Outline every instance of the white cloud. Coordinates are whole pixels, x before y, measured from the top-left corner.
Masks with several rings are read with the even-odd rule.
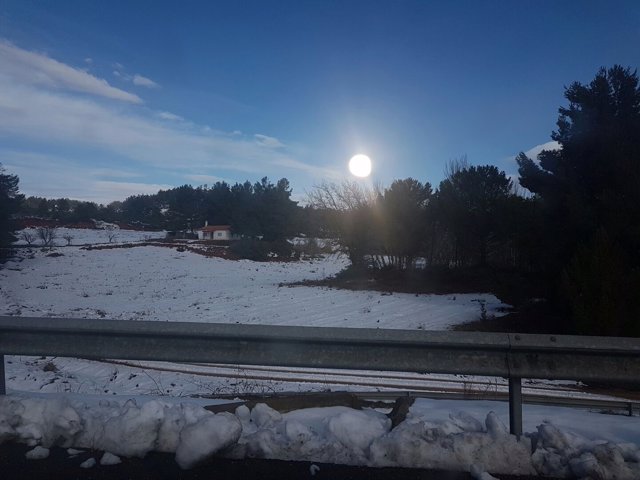
[[[72,92],[85,92],[78,87],[62,92],[43,81],[21,81],[30,75],[36,77],[42,70],[40,63],[32,64],[23,62],[16,66],[12,60],[8,66],[12,74],[6,76],[4,64],[0,63],[0,141],[5,138],[28,145],[36,145],[39,151],[50,149],[72,153],[68,164],[58,160],[44,162],[37,168],[25,168],[26,160],[15,156],[12,164],[23,168],[19,172],[21,183],[29,187],[25,192],[31,195],[72,196],[100,201],[118,199],[120,193],[139,193],[159,188],[156,182],[149,184],[139,181],[113,182],[118,179],[149,178],[149,172],[172,179],[184,178],[185,174],[192,174],[192,181],[210,182],[222,174],[233,181],[242,181],[250,175],[257,179],[265,175],[272,177],[313,176],[313,182],[327,177],[338,178],[338,173],[330,169],[314,166],[292,157],[291,149],[274,137],[260,134],[248,136],[238,132],[221,132],[192,123],[167,111],[155,111],[122,102],[118,95],[101,95],[101,101]],[[115,157],[129,162],[129,174],[111,175],[103,168],[101,172],[85,167],[89,164],[109,167],[109,163],[98,164],[96,159],[106,159]],[[126,92],[111,87],[104,81],[43,56],[4,46],[15,53],[38,57],[38,62],[54,62],[62,72],[73,71],[75,75],[92,78],[109,89],[129,96]],[[9,61],[9,57],[0,55],[0,60]],[[110,195],[105,190],[109,188],[114,189]],[[141,191],[131,191],[140,185]],[[228,172],[240,172],[236,176]]]
[[[180,116],[169,112],[163,111],[157,113],[157,117],[163,119],[163,120],[180,121],[185,120]]]
[[[102,178],[102,177],[115,178],[124,178],[128,179],[133,178],[138,178],[143,176],[141,173],[111,168],[93,168],[90,173],[94,176]]]
[[[556,141],[550,141],[543,144],[537,145],[526,151],[525,154],[528,157],[532,159],[537,159],[538,154],[544,150],[561,150],[561,145]]]
[[[86,93],[110,99],[137,104],[143,103],[138,96],[112,86],[107,82],[79,69],[72,67],[41,54],[21,49],[5,41],[0,40],[0,76],[22,85],[34,85],[57,89]]]
[[[110,198],[118,200],[123,200],[132,195],[149,194],[154,194],[161,190],[173,189],[173,185],[163,184],[155,184],[136,182],[96,181],[91,184],[92,194],[96,198]],[[105,203],[104,201],[92,200],[101,203]]]
[[[329,178],[327,179],[338,180],[344,178],[344,175],[336,170],[329,168],[315,166],[285,156],[274,159],[274,164],[280,166],[292,169],[303,171],[316,177],[322,179]]]
[[[280,148],[286,146],[280,142],[277,138],[265,135],[259,134],[255,134],[254,137],[259,145],[270,148]]]
[[[145,193],[150,194],[173,186],[163,184],[123,181],[105,180],[104,177],[121,178],[137,178],[139,174],[121,170],[88,167],[58,156],[29,152],[22,152],[6,150],[0,150],[0,154],[6,162],[6,169],[20,178],[19,188],[21,192],[28,196],[43,196],[49,198],[57,198],[64,197],[106,204],[116,200],[123,200],[128,196]],[[33,175],[34,170],[38,175]]]
[[[285,153],[275,149],[265,148],[251,139],[213,131],[203,132],[201,128],[184,122],[167,124],[127,110],[110,108],[85,98],[76,98],[23,86],[2,82],[0,77],[0,134],[60,146],[90,147],[117,154],[150,166],[177,169],[183,168],[203,170],[223,169],[254,173],[279,174],[273,166],[280,166],[320,173],[323,169],[289,158]]]
[[[148,88],[158,88],[161,86],[149,78],[148,78],[138,74],[135,74],[132,79],[132,83],[137,86],[142,86]]]
[[[211,175],[197,174],[191,174],[187,175],[183,175],[185,179],[196,183],[199,185],[207,184],[212,185],[220,181],[220,182],[225,181],[224,179],[216,176]]]
[[[160,85],[156,82],[145,76],[138,74],[131,75],[125,72],[124,66],[119,63],[113,64],[114,69],[112,72],[112,74],[122,80],[132,83],[137,86],[140,86],[148,88],[160,88]]]

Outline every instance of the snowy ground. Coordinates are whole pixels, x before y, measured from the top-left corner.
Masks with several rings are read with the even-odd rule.
[[[115,319],[323,326],[366,327],[442,330],[455,324],[477,319],[481,311],[480,304],[484,303],[489,315],[500,315],[499,308],[504,307],[492,294],[431,295],[391,294],[375,292],[336,290],[313,287],[281,287],[280,284],[310,279],[321,279],[339,272],[347,265],[346,258],[333,255],[320,260],[285,263],[273,262],[266,263],[208,258],[189,252],[181,252],[167,248],[148,246],[124,249],[84,250],[77,247],[62,247],[55,250],[63,256],[52,257],[36,248],[30,255],[23,251],[21,260],[8,262],[0,272],[0,315],[37,316],[54,316]],[[98,236],[104,232],[88,230]]]
[[[354,384],[349,386],[343,372],[323,371],[308,381],[297,381],[302,369],[262,371],[258,368],[141,363],[123,364],[67,358],[6,357],[8,397],[0,398],[0,442],[11,439],[39,446],[29,456],[42,459],[51,445],[102,450],[115,455],[140,456],[151,450],[175,452],[178,463],[187,468],[219,449],[233,457],[289,458],[379,466],[389,465],[472,470],[479,476],[484,471],[620,479],[640,479],[640,419],[558,408],[525,406],[524,414],[526,437],[519,442],[504,430],[509,417],[504,403],[418,400],[405,421],[392,431],[387,417],[376,411],[357,411],[342,407],[296,411],[282,415],[264,406],[237,409],[236,414],[211,414],[187,396],[337,389],[371,390],[367,379],[377,380],[377,391],[403,384],[409,388],[424,388],[425,376],[417,374],[351,372]],[[482,303],[489,315],[500,315],[501,303],[491,294],[439,295],[386,294],[305,287],[290,288],[279,284],[327,277],[343,269],[347,260],[335,255],[318,260],[293,263],[261,263],[223,260],[161,247],[144,247],[87,251],[75,246],[55,248],[56,257],[38,248],[21,250],[21,258],[4,264],[0,270],[0,315],[272,324],[442,330],[479,317]],[[465,390],[473,382],[486,389],[504,389],[503,382],[479,377],[455,378],[442,375],[427,378],[433,388],[445,390],[456,380]],[[76,245],[108,242],[105,231],[70,231]],[[118,241],[143,240],[148,233],[120,231]],[[573,389],[570,382],[549,383],[557,391]],[[67,393],[63,396],[49,397],[50,393]],[[117,461],[109,455],[104,462]]]
[[[19,258],[4,265],[0,272],[0,315],[208,322],[443,330],[455,324],[479,318],[483,303],[489,314],[500,315],[501,303],[491,294],[435,295],[391,294],[376,292],[337,290],[315,287],[286,287],[281,284],[309,279],[321,279],[337,273],[348,264],[344,257],[331,255],[312,261],[263,263],[212,258],[164,247],[146,246],[100,250],[83,250],[77,246],[55,248],[56,257],[40,249],[21,249]],[[8,358],[7,373],[10,388],[22,390],[125,393],[131,390],[179,395],[222,393],[316,390],[349,388],[346,382],[320,376],[301,383],[291,378],[257,379],[239,367],[230,377],[172,372],[168,374],[152,368],[135,369],[84,360],[16,357]],[[102,243],[105,232],[97,230],[74,230],[72,235],[83,243]],[[119,231],[122,238],[139,239],[145,232]],[[55,371],[42,369],[50,362],[55,366]]]
[[[124,230],[116,229],[112,230],[98,229],[79,229],[57,228],[54,243],[57,246],[66,246],[69,242],[63,237],[70,236],[70,245],[76,246],[112,243],[117,243],[134,242],[152,239],[163,238],[167,235],[165,231],[142,231]],[[30,233],[36,239],[33,244],[34,248],[40,246],[41,242],[38,238],[36,229],[28,228],[18,232],[18,240],[15,245],[27,245],[26,241],[20,237],[22,232]]]

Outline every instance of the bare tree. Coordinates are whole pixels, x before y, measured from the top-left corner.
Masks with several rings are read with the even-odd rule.
[[[314,188],[311,192],[307,192],[307,201],[310,206],[319,210],[324,210],[332,213],[330,222],[340,241],[341,248],[349,257],[353,265],[361,266],[367,261],[366,256],[371,254],[374,249],[375,238],[371,233],[373,220],[373,211],[377,201],[381,196],[381,188],[376,186],[368,187],[359,182],[346,180],[339,184],[324,182]]]
[[[450,179],[454,177],[458,173],[469,168],[470,165],[466,153],[458,158],[450,159],[445,166],[444,170],[444,174],[446,179]]]
[[[57,237],[57,229],[53,227],[38,227],[36,231],[39,239],[41,240],[44,247],[48,247],[53,246],[54,241]]]
[[[109,225],[106,229],[108,241],[110,243],[112,243],[117,239],[118,235],[117,229],[113,226]]]
[[[380,186],[367,187],[356,181],[345,180],[339,184],[335,183],[323,182],[319,185],[316,185],[311,192],[307,192],[307,201],[309,205],[315,208],[339,211],[350,211],[373,203],[375,199],[380,193]]]
[[[72,241],[74,237],[67,233],[68,234],[63,235],[62,239],[63,238],[67,243],[67,246],[70,246]]]
[[[23,230],[20,235],[20,239],[26,242],[28,246],[30,246],[34,243],[36,239],[36,235],[31,231],[27,230]]]

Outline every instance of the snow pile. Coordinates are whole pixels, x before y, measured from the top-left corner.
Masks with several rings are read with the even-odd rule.
[[[60,397],[55,399],[8,396],[0,398],[0,442],[17,441],[36,447],[26,455],[32,459],[46,458],[52,446],[83,448],[106,452],[99,461],[102,465],[118,463],[121,457],[142,457],[151,451],[175,453],[177,464],[189,469],[217,452],[236,459],[249,457],[334,463],[379,467],[390,466],[469,471],[475,478],[486,480],[493,478],[485,472],[530,475],[627,480],[640,478],[640,449],[636,444],[596,441],[559,429],[547,421],[519,440],[512,436],[496,414],[489,411],[483,423],[468,413],[451,413],[447,419],[430,419],[411,410],[406,420],[392,430],[389,417],[374,410],[356,410],[346,407],[310,408],[282,414],[261,403],[251,409],[239,406],[234,413],[215,414],[195,404],[183,403],[177,404],[153,399],[140,404],[131,399],[124,402],[102,400],[96,404]],[[94,459],[85,467],[90,468],[98,462]]]
[[[176,450],[176,462],[183,468],[188,468],[196,464],[210,456],[216,452],[224,449],[237,442],[241,434],[242,430],[241,424],[235,416],[229,413],[222,413],[215,415],[209,415],[202,418],[195,424],[185,426],[180,433],[180,441]]]
[[[552,475],[566,477],[590,478],[604,480],[632,480],[640,478],[640,449],[637,445],[630,443],[617,444],[609,442],[597,441],[592,441],[578,435],[561,431],[550,423],[545,423],[537,427],[538,433],[532,435],[533,440],[538,444],[532,456],[532,462],[537,471],[544,475]]]
[[[117,463],[117,455],[128,457],[144,457],[149,451],[176,452],[176,459],[181,467],[188,468],[210,455],[236,442],[240,438],[241,428],[239,420],[232,414],[214,414],[199,406],[187,404],[174,405],[156,400],[149,401],[139,407],[133,399],[121,405],[103,399],[98,406],[91,406],[78,402],[72,405],[67,399],[20,398],[0,397],[0,443],[11,440],[39,447],[30,452],[30,458],[44,458],[45,450],[53,446],[84,448],[104,451],[111,454],[102,458],[101,463]]]
[[[281,414],[264,404],[258,404],[250,413],[248,407],[240,406],[235,413],[243,425],[243,434],[238,444],[231,450],[230,455],[236,458],[250,457],[289,460],[302,460],[359,465],[369,465],[369,450],[372,443],[389,432],[391,425],[390,420],[384,415],[375,411],[360,411],[345,407],[310,408]]]
[[[515,436],[509,434],[507,428],[494,413],[489,412],[484,425],[476,419],[464,413],[452,414],[447,421],[432,421],[425,419],[409,419],[399,425],[388,435],[377,440],[371,447],[371,461],[377,466],[406,466],[450,470],[470,470],[473,465],[481,465],[487,470],[494,473],[509,473],[523,475],[536,473],[531,462],[531,442],[526,437],[518,441]]]

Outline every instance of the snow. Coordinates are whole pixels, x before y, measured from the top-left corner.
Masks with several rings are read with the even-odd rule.
[[[36,447],[29,451],[25,453],[25,458],[32,460],[39,460],[44,459],[49,457],[50,451],[49,449],[40,446],[36,446]]]
[[[166,247],[140,246],[141,247],[86,251],[73,247],[58,248],[59,257],[48,257],[46,252],[34,251],[34,257],[8,262],[0,274],[1,300],[0,315],[64,317],[257,324],[427,329],[445,330],[455,324],[476,319],[480,316],[480,302],[484,302],[489,314],[500,315],[499,309],[505,307],[491,294],[422,295],[340,290],[314,287],[287,287],[282,284],[306,280],[318,280],[337,273],[347,265],[347,259],[336,255],[326,256],[320,260],[293,262],[270,262],[234,261],[218,258],[207,258],[191,252],[180,252]]]
[[[176,450],[176,461],[180,467],[186,469],[191,467],[215,453],[236,443],[240,437],[242,430],[241,422],[233,415],[229,413],[221,413],[202,417],[194,424],[186,426],[181,430],[179,443]]]
[[[50,447],[62,446],[75,455],[78,449],[104,451],[99,464],[108,465],[118,463],[121,457],[141,457],[150,451],[175,452],[176,462],[183,468],[191,468],[216,453],[231,458],[265,458],[339,463],[377,467],[393,466],[443,469],[467,471],[479,480],[492,480],[491,474],[507,473],[624,480],[637,479],[640,474],[640,421],[638,417],[624,418],[635,432],[635,442],[617,442],[602,439],[596,425],[587,437],[546,420],[530,430],[519,440],[508,432],[504,422],[504,412],[485,409],[502,405],[497,402],[461,402],[469,411],[455,411],[455,405],[448,401],[418,400],[402,423],[392,430],[388,416],[372,409],[356,410],[346,407],[311,408],[279,413],[264,404],[258,404],[251,410],[245,406],[238,407],[235,413],[213,413],[190,401],[179,402],[147,397],[146,401],[104,399],[99,403],[83,400],[81,396],[31,397],[23,394],[0,397],[0,423],[3,441],[17,441],[36,446],[26,454],[28,458],[45,458]],[[573,415],[573,422],[588,425],[599,415],[612,420],[610,416],[567,409],[561,414],[554,407],[541,407],[547,417],[560,418]],[[90,468],[97,463],[94,457],[83,463],[83,468]],[[50,418],[63,417],[65,421],[54,421]],[[319,469],[311,467],[310,474],[314,475]]]
[[[87,469],[93,468],[96,464],[96,462],[95,458],[90,458],[79,464],[80,468]]]
[[[119,464],[123,461],[117,456],[109,452],[105,452],[99,461],[100,465],[114,465]]]
[[[470,474],[477,480],[500,480],[485,471],[483,466],[477,464],[473,464],[470,468]]]
[[[56,238],[53,245],[61,247],[67,245],[67,240],[63,237],[68,236],[72,237],[70,244],[75,246],[104,244],[110,243],[109,236],[115,236],[112,243],[122,243],[142,241],[152,239],[165,238],[167,232],[163,231],[139,231],[119,229],[116,225],[112,225],[117,228],[85,229],[56,228]],[[28,228],[15,233],[19,240],[14,243],[17,245],[28,245],[21,237],[22,232],[26,232],[32,234],[35,240],[32,245],[33,248],[39,247],[42,243],[38,238],[36,229],[32,228]],[[113,224],[103,224],[108,226]]]
[[[191,468],[215,453],[234,458],[256,457],[365,465],[440,468],[468,471],[479,480],[491,480],[491,474],[512,473],[616,479],[640,479],[640,418],[608,415],[570,408],[524,405],[524,436],[519,440],[507,432],[508,410],[504,402],[418,399],[403,422],[393,429],[388,417],[377,411],[335,407],[304,409],[281,414],[264,404],[238,407],[234,413],[212,413],[202,407],[226,401],[186,398],[191,395],[292,390],[353,389],[388,388],[465,389],[474,382],[491,391],[505,388],[504,382],[480,377],[429,376],[413,373],[320,371],[312,374],[304,369],[280,369],[267,367],[182,365],[159,362],[102,362],[69,358],[6,356],[8,396],[0,397],[0,442],[18,441],[34,447],[27,458],[44,458],[51,446],[64,447],[71,457],[87,450],[101,450],[100,465],[118,464],[120,457],[143,457],[152,451],[174,453],[181,468]],[[20,257],[4,264],[0,272],[0,315],[123,319],[442,330],[479,317],[482,303],[489,315],[500,315],[504,306],[491,294],[421,295],[339,290],[313,287],[286,287],[284,283],[326,278],[346,267],[346,258],[331,254],[310,261],[261,263],[208,258],[193,253],[152,246],[84,251],[76,245],[108,242],[107,231],[72,230],[73,246],[55,247],[62,256],[52,257],[39,248],[20,249]],[[556,394],[573,395],[576,384],[567,382],[523,383],[524,389],[553,389]],[[138,241],[164,232],[120,232],[116,241]],[[89,458],[81,466],[88,469],[96,465],[96,458]],[[311,465],[311,476],[320,469]]]

